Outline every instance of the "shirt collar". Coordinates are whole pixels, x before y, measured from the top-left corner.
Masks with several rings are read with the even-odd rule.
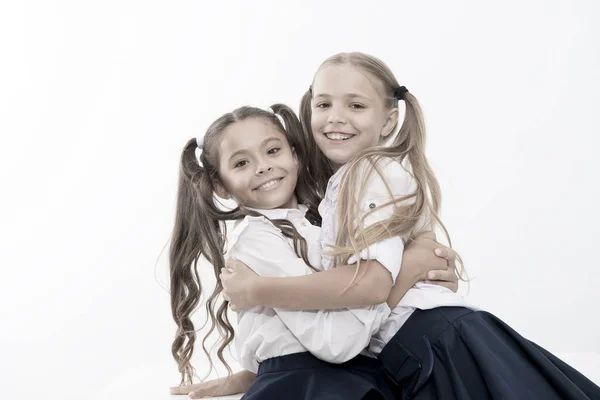
[[[328,192],[333,190],[337,188],[341,182],[342,178],[343,178],[344,174],[348,167],[346,166],[349,164],[345,164],[339,168],[330,178],[328,182],[327,189]]]
[[[275,219],[283,219],[290,220],[294,218],[303,218],[308,210],[307,206],[303,204],[299,204],[298,209],[291,208],[293,209],[276,208],[278,209],[261,209],[251,208],[247,207],[248,209],[259,213],[272,220]]]

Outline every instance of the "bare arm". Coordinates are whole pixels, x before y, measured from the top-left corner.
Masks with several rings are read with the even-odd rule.
[[[348,308],[379,304],[385,302],[389,295],[392,288],[392,276],[378,261],[363,261],[361,264],[360,273],[365,275],[355,284],[346,290],[356,272],[356,265],[348,265],[313,274],[289,278],[262,278],[249,288],[250,301],[258,305],[288,309],[308,310]]]
[[[431,232],[420,236],[405,248],[399,275],[393,289],[391,275],[382,265],[375,261],[362,261],[361,272],[366,274],[354,286],[343,292],[354,276],[356,269],[356,265],[348,265],[317,273],[302,276],[282,278],[271,278],[259,277],[243,263],[233,260],[228,260],[228,264],[235,272],[222,271],[221,278],[224,288],[223,295],[231,304],[233,310],[244,310],[257,305],[278,308],[299,310],[332,309],[367,306],[381,303],[387,301],[392,308],[417,281],[428,279],[432,283],[442,285],[456,292],[458,288],[458,279],[454,272],[454,252],[435,242],[435,235]]]

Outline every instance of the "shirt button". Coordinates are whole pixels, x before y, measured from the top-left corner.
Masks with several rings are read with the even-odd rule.
[[[305,227],[307,226],[307,222],[306,220],[302,220],[301,223],[302,226]]]
[[[370,208],[372,209],[376,207],[375,203],[370,203],[369,205],[369,209]]]

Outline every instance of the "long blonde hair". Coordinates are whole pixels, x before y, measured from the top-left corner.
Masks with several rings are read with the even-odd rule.
[[[359,266],[351,284],[355,283],[360,270],[360,251],[375,243],[394,236],[406,236],[410,242],[419,232],[417,230],[419,221],[426,220],[428,229],[432,229],[437,223],[443,231],[451,248],[452,244],[449,233],[440,219],[441,195],[440,187],[425,155],[425,124],[420,106],[414,95],[406,91],[403,95],[406,107],[405,116],[398,133],[388,145],[369,148],[356,155],[346,166],[340,185],[338,201],[338,233],[330,254],[335,256],[335,266],[347,264],[349,257],[356,254]],[[327,66],[348,64],[381,81],[385,94],[385,105],[389,110],[398,106],[398,100],[395,92],[400,86],[394,75],[387,65],[376,57],[357,52],[336,54],[323,62],[317,72]],[[393,198],[387,179],[378,167],[382,158],[391,158],[402,164],[410,172],[416,184],[416,190],[406,196]],[[358,201],[363,197],[368,177],[373,173],[378,173],[386,184],[392,200],[371,210],[359,221],[357,217],[363,213]],[[302,126],[312,138],[311,122],[311,113],[312,89],[305,93],[300,106]],[[370,214],[390,205],[394,205],[394,212],[390,218],[365,228],[361,226],[361,221]],[[457,275],[464,280],[466,275],[461,258],[457,255]],[[317,185],[326,185],[324,176],[317,176]],[[331,175],[331,169],[321,168],[328,173],[327,180]]]

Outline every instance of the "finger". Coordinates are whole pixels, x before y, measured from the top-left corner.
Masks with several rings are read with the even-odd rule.
[[[170,388],[170,394],[175,395],[183,395],[191,393],[193,390],[197,389],[198,385],[199,384],[195,384],[193,385],[184,385]]]
[[[435,270],[429,271],[427,275],[427,279],[433,281],[446,281],[451,282],[455,281],[455,275],[454,270],[448,269],[446,270]]]
[[[193,399],[197,399],[204,398],[206,393],[205,392],[204,390],[200,390],[193,392],[189,394],[189,397]]]
[[[243,263],[235,258],[228,258],[226,262],[226,266],[230,269],[235,270],[238,265],[243,264]]]
[[[171,387],[170,390],[169,389],[171,395],[180,395],[187,394],[189,393],[184,391],[183,392],[182,387]]]
[[[435,255],[439,257],[444,258],[449,261],[454,261],[456,257],[456,254],[453,249],[445,247],[439,247],[434,250]]]
[[[223,283],[221,284],[225,285],[227,281],[230,277],[231,273],[224,269],[222,269],[220,274],[219,275],[219,280]]]

